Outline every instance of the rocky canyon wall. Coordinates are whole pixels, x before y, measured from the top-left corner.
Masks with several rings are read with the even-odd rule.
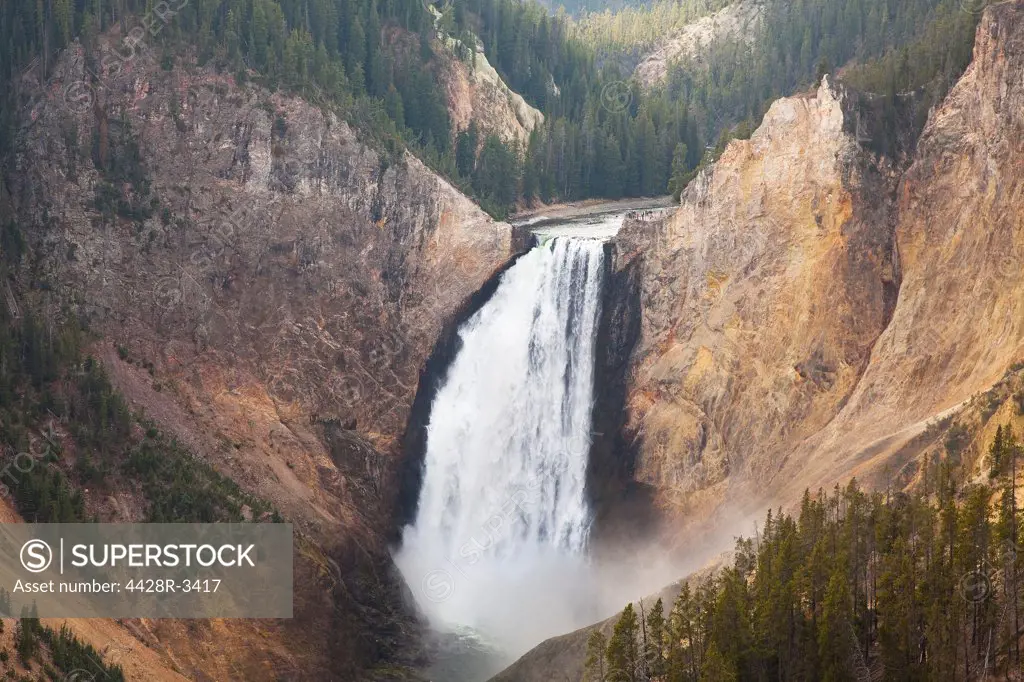
[[[859,126],[857,95],[825,83],[813,94],[777,100],[749,141],[733,141],[714,167],[698,176],[683,194],[680,208],[666,220],[628,221],[618,238],[620,273],[640,273],[641,333],[630,367],[625,440],[635,455],[634,480],[656,496],[664,524],[648,562],[675,554],[680,579],[729,546],[736,534],[752,535],[767,506],[796,504],[805,488],[827,487],[855,476],[873,488],[899,488],[912,482],[924,456],[957,460],[968,477],[986,478],[985,452],[999,423],[1021,429],[1024,388],[1024,97],[1024,1],[988,6],[978,26],[973,63],[929,120],[906,165],[879,155],[869,127]],[[533,680],[582,677],[590,630],[611,631],[614,618],[542,643],[494,679]],[[947,438],[954,425],[961,427],[954,445]],[[888,148],[913,149],[903,139]],[[663,584],[651,585],[647,593],[654,596]]]
[[[826,483],[839,474],[868,476],[887,467],[890,455],[939,415],[956,414],[965,401],[993,386],[1022,356],[1024,328],[1024,160],[1024,3],[1012,2],[988,7],[979,25],[972,64],[930,120],[921,137],[914,162],[900,183],[895,228],[902,278],[898,302],[891,321],[875,344],[871,359],[850,399],[832,423],[793,456],[805,462],[803,478],[810,484]]]
[[[424,362],[450,316],[514,253],[511,227],[495,221],[413,156],[360,134],[328,108],[248,85],[179,54],[170,66],[148,51],[116,64],[88,57],[77,43],[64,53],[45,83],[31,70],[20,85],[35,96],[25,107],[14,170],[7,175],[4,195],[29,246],[9,296],[27,306],[43,303],[47,316],[78,315],[103,339],[94,349],[134,408],[143,411],[217,469],[278,507],[297,526],[296,621],[283,627],[228,623],[215,634],[226,650],[214,663],[207,648],[213,641],[167,622],[155,639],[179,665],[228,679],[232,668],[270,677],[296,670],[347,675],[390,656],[411,615],[402,611],[400,582],[391,571],[387,548],[400,443]],[[113,521],[139,520],[115,506],[103,508]],[[255,638],[267,641],[265,648],[244,646]],[[118,34],[99,38],[116,47]]]
[[[643,270],[642,338],[634,362],[629,408],[631,433],[638,448],[636,479],[657,488],[662,499],[674,512],[703,517],[724,501],[746,506],[793,502],[803,489],[886,468],[889,457],[933,421],[994,384],[1020,356],[1024,333],[1020,296],[1024,258],[1024,203],[1022,151],[1023,4],[1016,2],[989,7],[979,25],[973,63],[928,123],[906,172],[873,151],[856,126],[853,98],[841,88],[825,83],[813,95],[777,100],[750,141],[733,141],[717,164],[686,188],[679,210],[664,222],[631,222],[620,236],[621,247]]]
[[[717,503],[736,478],[771,476],[795,447],[829,423],[850,396],[869,361],[872,345],[889,320],[898,284],[898,264],[891,221],[897,177],[889,162],[870,153],[846,130],[842,91],[825,82],[813,95],[777,100],[749,141],[733,141],[713,168],[697,177],[685,192],[678,212],[664,220],[629,223],[619,236],[626,262],[637,259],[642,270],[642,336],[634,361],[628,425],[638,444],[636,478],[659,490],[663,499],[677,505]]]

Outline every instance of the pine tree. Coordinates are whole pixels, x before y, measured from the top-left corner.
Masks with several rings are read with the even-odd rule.
[[[672,195],[674,200],[678,202],[680,198],[682,190],[685,188],[690,172],[687,160],[688,149],[685,143],[680,142],[676,146],[673,154],[671,176],[668,185],[668,191]]]
[[[745,576],[740,568],[735,567],[725,570],[714,606],[710,636],[713,643],[729,666],[740,675],[744,675],[752,639],[749,618],[748,590]]]
[[[667,664],[665,650],[665,627],[664,606],[661,598],[659,598],[648,615],[646,623],[646,645],[644,653],[647,669],[650,675],[660,679],[666,672]]]
[[[701,682],[737,682],[738,676],[735,668],[718,649],[716,644],[712,643],[707,652],[705,660],[701,669],[700,678]]]
[[[479,142],[478,129],[475,121],[472,119],[466,129],[458,134],[456,142],[456,166],[459,174],[465,178],[471,178],[475,169],[477,149]]]
[[[632,604],[628,604],[624,609],[614,628],[612,636],[609,640],[606,652],[607,674],[623,682],[638,682],[637,675],[640,657],[637,644],[639,628],[637,617]]]
[[[1001,467],[1005,449],[1003,427],[999,425],[996,432],[995,437],[989,449],[989,456],[990,466],[989,477],[993,479],[997,477],[1001,471]]]
[[[852,622],[851,599],[843,570],[836,569],[833,573],[829,581],[822,610],[822,617],[818,636],[819,652],[822,664],[822,679],[826,682],[841,682],[852,679],[850,670],[853,653],[851,646]]]
[[[16,627],[15,636],[15,646],[22,661],[27,667],[28,663],[35,658],[39,650],[39,643],[38,632],[40,628],[36,606],[33,602],[31,610],[22,606],[21,616]]]
[[[603,634],[598,628],[591,632],[587,642],[587,652],[585,662],[585,682],[605,682],[606,678],[605,665],[605,653],[607,644],[607,640]]]

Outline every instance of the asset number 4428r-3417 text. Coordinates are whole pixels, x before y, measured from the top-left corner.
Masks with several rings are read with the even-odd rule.
[[[125,590],[131,592],[160,593],[189,593],[193,592],[200,593],[213,593],[218,591],[221,579],[202,579],[177,581],[173,579],[139,579],[129,581],[126,585]]]

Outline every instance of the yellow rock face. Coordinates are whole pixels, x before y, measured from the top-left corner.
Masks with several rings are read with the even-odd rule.
[[[1021,76],[1024,59],[1024,3],[1011,3],[989,8],[979,26],[973,63],[926,127],[919,144],[917,157],[900,184],[895,229],[903,279],[892,320],[877,340],[871,360],[849,402],[832,425],[801,451],[806,460],[811,450],[819,454],[809,471],[808,482],[828,481],[856,466],[866,472],[885,466],[887,453],[921,430],[928,420],[956,409],[974,394],[987,390],[1022,356],[1024,333],[1024,149],[1024,80]]]
[[[840,95],[824,85],[815,96],[777,101],[751,140],[733,142],[713,169],[694,180],[675,215],[661,225],[635,224],[621,236],[627,254],[642,255],[644,266],[644,328],[635,375],[635,392],[655,395],[653,402],[631,400],[631,423],[640,442],[637,478],[654,486],[684,492],[708,487],[744,472],[763,474],[775,470],[786,452],[826,424],[850,392],[885,321],[886,283],[894,277],[891,230],[878,229],[868,219],[873,211],[861,210],[860,181],[887,197],[892,191],[885,167],[878,166],[845,131]]]
[[[857,143],[842,92],[825,84],[814,95],[776,101],[751,140],[732,142],[717,164],[686,188],[679,210],[665,222],[628,224],[620,238],[624,264],[640,257],[643,269],[643,332],[635,357],[629,423],[637,444],[636,478],[661,490],[663,499],[678,500],[715,487],[722,492],[704,505],[706,511],[724,500],[730,509],[792,503],[804,489],[884,470],[891,454],[935,419],[993,385],[1024,352],[1024,16],[1024,3],[1009,3],[990,8],[980,24],[973,64],[923,131],[914,162],[903,175]]]

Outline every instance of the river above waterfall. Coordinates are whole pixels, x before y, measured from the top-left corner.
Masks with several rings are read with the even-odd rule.
[[[568,237],[610,239],[616,235],[626,215],[633,212],[647,214],[671,210],[674,206],[669,196],[651,199],[635,199],[577,205],[554,206],[515,216],[511,220],[513,225],[529,227],[531,231],[541,239],[560,236]]]

